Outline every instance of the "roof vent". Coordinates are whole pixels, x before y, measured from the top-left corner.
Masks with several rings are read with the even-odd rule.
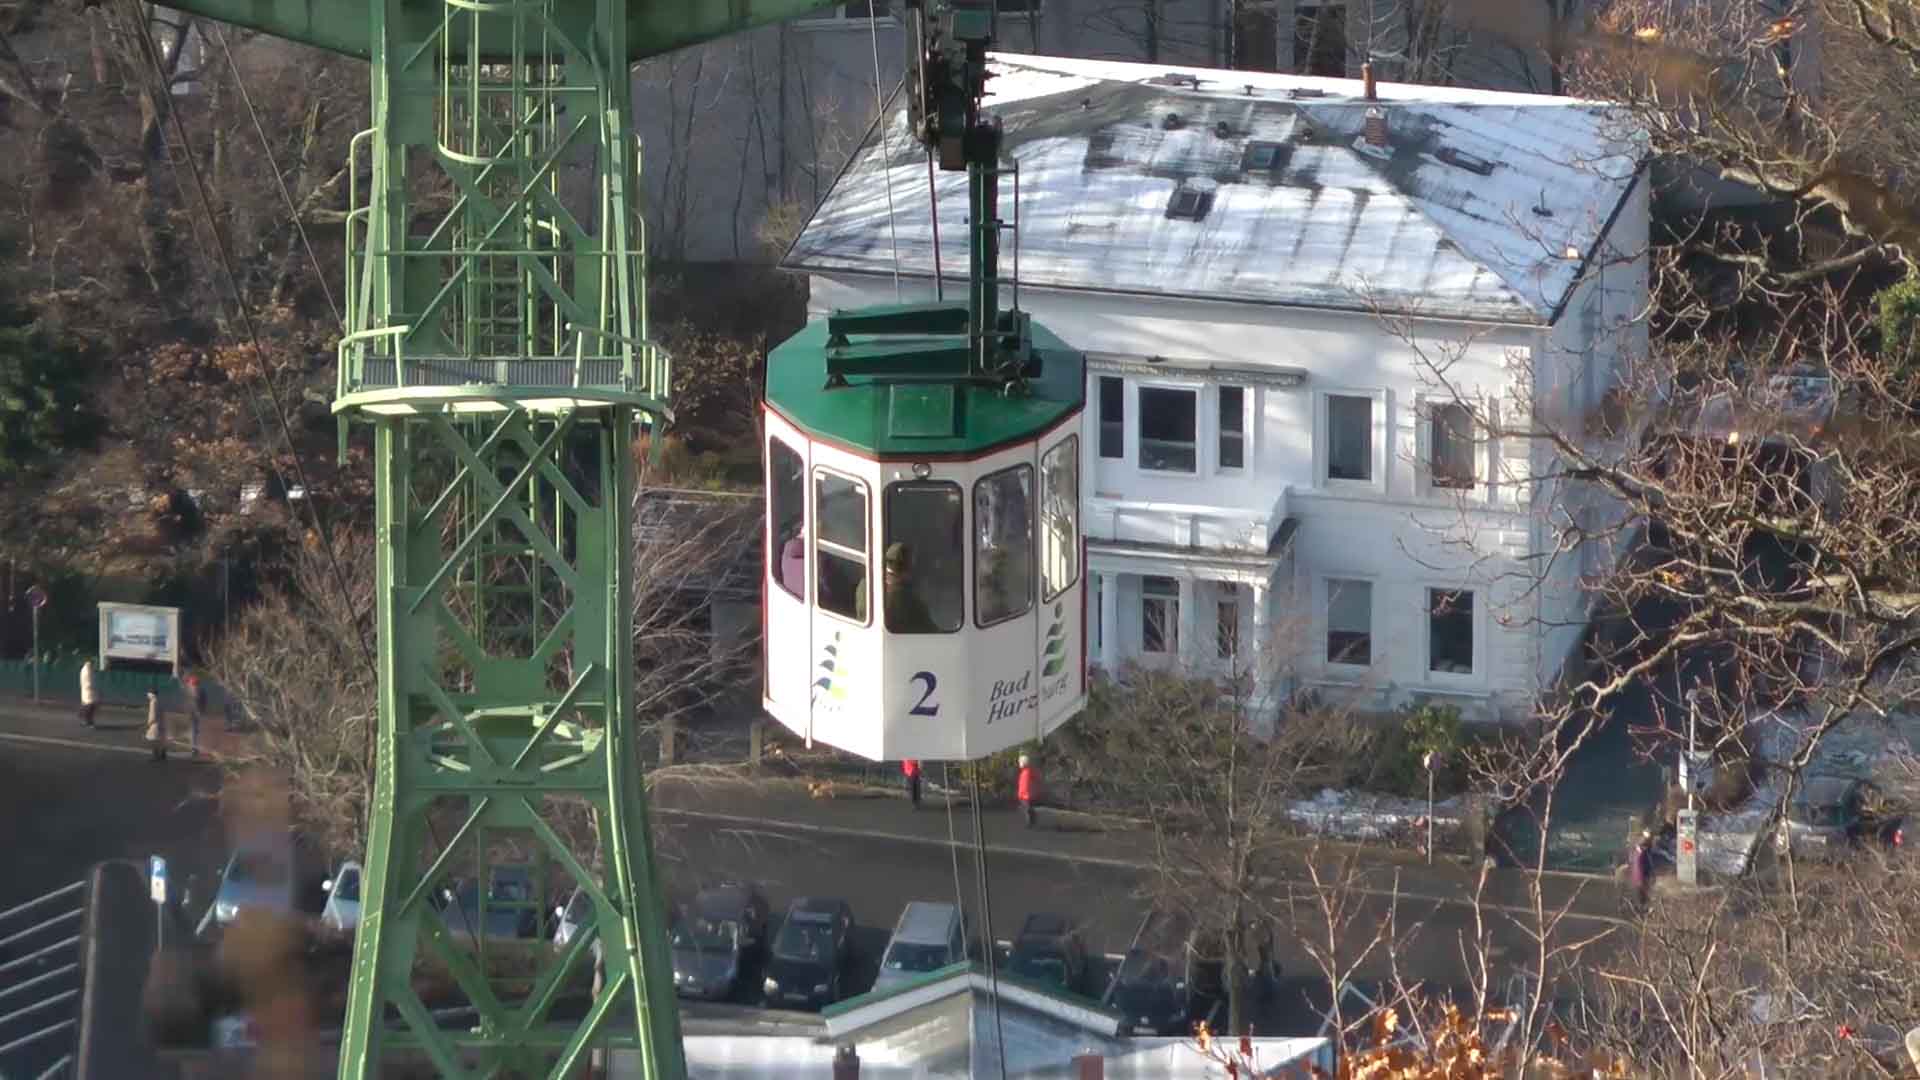
[[[1539,217],[1545,218],[1549,218],[1553,216],[1553,212],[1551,208],[1546,205],[1545,194],[1544,189],[1541,189],[1538,201],[1531,209],[1533,214]]]
[[[1495,166],[1495,162],[1451,147],[1442,147],[1434,154],[1438,159],[1450,165],[1486,176],[1491,174]]]
[[[1200,221],[1207,215],[1214,201],[1214,192],[1184,185],[1175,190],[1169,200],[1165,213],[1165,218]]]
[[[1295,100],[1321,98],[1326,96],[1326,91],[1317,88],[1293,87],[1288,90],[1288,97]]]
[[[1241,162],[1241,173],[1248,175],[1264,174],[1277,175],[1284,169],[1290,158],[1291,147],[1285,144],[1268,141],[1253,141],[1246,146]]]
[[[1179,130],[1183,125],[1183,118],[1176,112],[1169,112],[1163,117],[1161,125],[1164,130]]]
[[[1214,127],[1214,132],[1217,137],[1223,139],[1231,138],[1233,132],[1232,128],[1228,121],[1220,120]]]

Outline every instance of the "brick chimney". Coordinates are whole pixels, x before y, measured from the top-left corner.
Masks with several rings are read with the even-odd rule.
[[[1084,1053],[1072,1059],[1073,1074],[1076,1080],[1104,1080],[1104,1057],[1091,1053]]]
[[[860,1072],[860,1060],[853,1045],[843,1045],[838,1048],[833,1064],[833,1080],[859,1080]]]
[[[1363,97],[1369,104],[1364,120],[1363,136],[1367,144],[1373,148],[1384,149],[1388,147],[1388,129],[1386,111],[1378,103],[1377,85],[1371,62],[1366,60],[1362,65]]]

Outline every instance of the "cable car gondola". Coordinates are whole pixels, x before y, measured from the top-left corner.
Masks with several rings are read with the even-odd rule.
[[[1084,553],[1079,525],[1080,421],[1084,396],[1084,357],[1018,310],[999,310],[998,245],[999,124],[979,112],[992,10],[954,8],[947,34],[928,37],[909,111],[914,130],[946,170],[968,169],[971,275],[967,303],[902,304],[835,312],[776,347],[768,357],[764,401],[767,504],[763,593],[765,710],[797,734],[873,759],[973,760],[1045,736],[1086,703]]]

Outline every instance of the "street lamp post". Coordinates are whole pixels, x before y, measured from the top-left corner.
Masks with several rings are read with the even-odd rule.
[[[1434,857],[1433,832],[1434,824],[1435,788],[1435,768],[1437,761],[1437,752],[1429,750],[1423,755],[1422,762],[1427,774],[1426,854],[1427,862],[1432,865]]]
[[[27,592],[31,610],[32,640],[32,683],[33,701],[38,705],[41,701],[41,657],[39,645],[39,626],[41,609],[49,602],[49,596],[40,585],[33,585]]]

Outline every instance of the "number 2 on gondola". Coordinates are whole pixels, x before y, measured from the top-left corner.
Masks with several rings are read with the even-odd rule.
[[[911,676],[910,683],[917,685],[925,684],[918,702],[909,711],[909,715],[915,716],[938,717],[939,704],[932,700],[937,687],[937,679],[934,673],[927,671],[920,671]]]

